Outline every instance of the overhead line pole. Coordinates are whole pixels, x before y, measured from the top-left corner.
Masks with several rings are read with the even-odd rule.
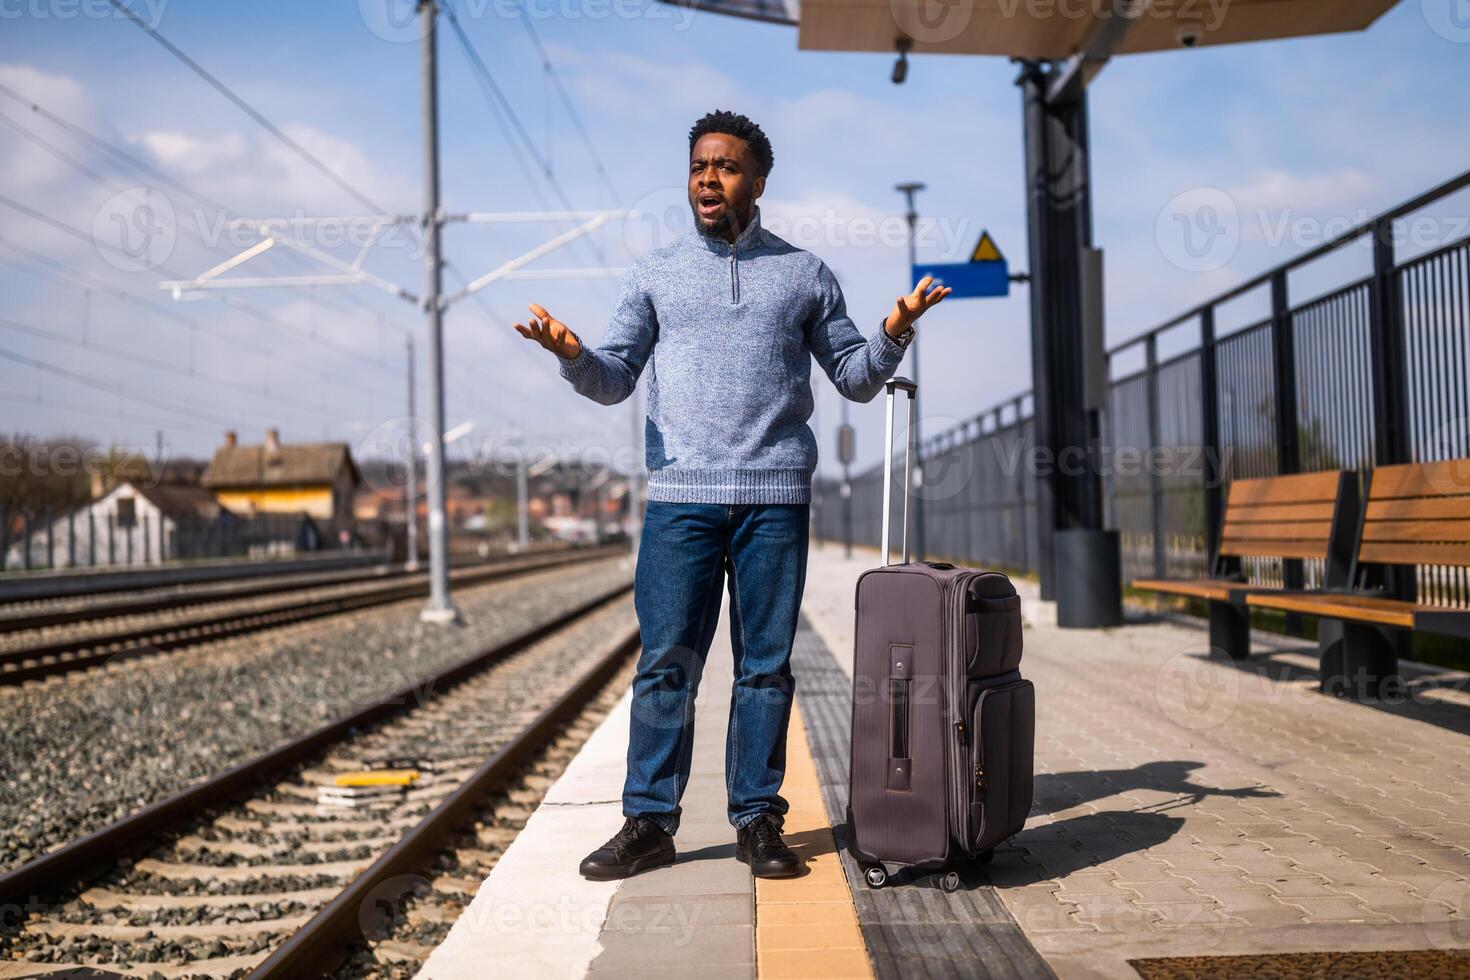
[[[425,312],[428,341],[428,392],[431,427],[427,473],[428,528],[430,560],[430,599],[420,618],[430,622],[447,623],[459,621],[459,612],[450,597],[448,575],[448,531],[446,515],[445,404],[443,360],[441,235],[442,217],[440,212],[438,147],[436,33],[437,5],[434,0],[419,0],[423,130],[424,178],[425,288],[422,303]]]
[[[408,451],[406,497],[406,569],[417,572],[419,555],[417,518],[418,502],[417,494],[419,445],[417,439],[415,351],[413,337],[409,336],[406,341],[407,347]]]

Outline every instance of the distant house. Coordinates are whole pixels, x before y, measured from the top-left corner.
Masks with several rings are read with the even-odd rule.
[[[218,503],[234,513],[244,516],[263,514],[305,514],[321,525],[342,528],[351,524],[354,496],[363,479],[346,443],[282,444],[277,430],[272,427],[261,445],[239,445],[234,432],[227,432],[225,443],[219,448],[201,478],[201,485],[211,491]]]
[[[31,528],[29,547],[31,568],[79,567],[114,564],[148,564],[177,558],[206,524],[217,533],[232,517],[208,491],[198,486],[152,485],[126,479],[113,483],[100,498],[57,519]],[[26,568],[24,541],[16,541],[4,556],[6,569]]]

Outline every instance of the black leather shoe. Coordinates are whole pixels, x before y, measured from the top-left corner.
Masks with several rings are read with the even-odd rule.
[[[598,881],[616,880],[674,864],[676,854],[673,838],[648,817],[631,817],[626,819],[622,829],[603,846],[590,854],[580,865],[580,872],[585,878]]]
[[[763,814],[737,832],[736,859],[750,865],[753,875],[764,878],[786,878],[798,876],[802,870],[802,861],[783,841],[779,822],[774,816]]]

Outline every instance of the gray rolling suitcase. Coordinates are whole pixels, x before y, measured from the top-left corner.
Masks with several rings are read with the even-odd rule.
[[[914,384],[901,377],[888,381],[881,566],[861,574],[857,586],[847,844],[872,887],[882,887],[891,872],[905,868],[921,872],[944,871],[942,887],[959,887],[956,866],[969,861],[988,862],[994,847],[1021,830],[1032,803],[1035,702],[1032,683],[1021,678],[1022,630],[1019,597],[1007,576],[938,562],[909,562],[907,533],[909,489],[913,454]],[[910,437],[905,450],[902,564],[889,565],[889,524],[895,391],[907,394]]]

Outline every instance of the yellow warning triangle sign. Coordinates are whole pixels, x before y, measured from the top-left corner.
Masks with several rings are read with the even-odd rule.
[[[970,262],[1003,261],[1003,256],[987,231],[983,231],[980,239],[971,256]]]

